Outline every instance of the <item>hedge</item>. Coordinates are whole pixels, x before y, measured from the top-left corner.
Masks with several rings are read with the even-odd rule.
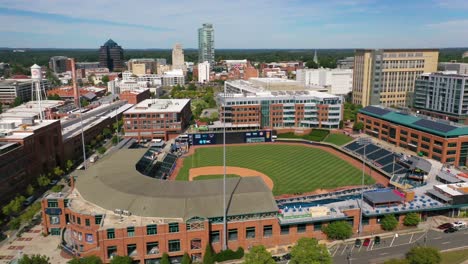
[[[220,262],[231,260],[240,259],[244,256],[244,249],[241,247],[240,247],[235,251],[233,251],[229,249],[222,251],[221,251],[215,255],[215,261]]]

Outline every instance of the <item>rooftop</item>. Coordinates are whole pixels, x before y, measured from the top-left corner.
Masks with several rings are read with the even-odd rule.
[[[83,199],[101,208],[112,211],[116,209],[126,210],[137,216],[147,217],[180,218],[185,220],[195,217],[209,218],[222,216],[222,200],[223,180],[211,180],[187,182],[183,181],[165,181],[143,176],[134,167],[147,151],[146,149],[123,149],[102,159],[85,171],[80,171],[76,185],[76,189]],[[228,215],[238,215],[277,212],[278,208],[271,192],[260,177],[246,177],[246,178],[227,179],[226,188],[230,203],[228,209]]]
[[[137,113],[162,113],[181,112],[184,107],[190,102],[190,99],[146,99],[136,105],[131,109],[125,112],[126,114]]]
[[[394,110],[377,106],[368,106],[359,110],[360,113],[364,114],[384,120],[432,134],[444,137],[453,137],[464,136],[468,135],[468,126],[462,126],[448,123],[444,121],[440,120],[434,120],[428,119],[423,116],[418,116],[410,113],[398,112]]]

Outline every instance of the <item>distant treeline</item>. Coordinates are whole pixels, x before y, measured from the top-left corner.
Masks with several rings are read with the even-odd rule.
[[[35,63],[39,65],[48,65],[49,58],[53,56],[65,56],[74,58],[80,62],[98,61],[98,49],[25,49],[25,52],[15,52],[11,49],[0,49],[0,62],[4,62],[26,66],[31,65]],[[249,61],[262,62],[295,61],[295,60],[306,61],[312,61],[315,50],[289,50],[267,49],[216,49],[216,60],[233,59],[248,59]],[[354,49],[321,49],[316,51],[320,62],[327,65],[333,65],[337,60],[354,55]],[[168,63],[171,63],[171,50],[154,49],[146,50],[126,49],[124,55],[126,60],[133,58],[163,58],[167,59]],[[449,61],[453,60],[462,61],[461,57],[464,51],[468,51],[468,48],[448,48],[444,49],[440,49],[439,61]],[[196,62],[198,58],[198,52],[194,49],[185,49],[185,61],[191,61]],[[467,57],[464,62],[468,62]]]

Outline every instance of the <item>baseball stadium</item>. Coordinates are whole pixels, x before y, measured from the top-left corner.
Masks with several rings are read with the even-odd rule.
[[[135,263],[159,264],[164,252],[168,254],[172,263],[180,263],[182,256],[187,252],[194,261],[201,261],[206,247],[209,243],[216,252],[222,251],[224,245],[233,251],[241,247],[246,250],[261,243],[274,254],[282,254],[301,237],[326,238],[321,229],[333,221],[346,221],[352,226],[354,231],[377,232],[381,230],[379,222],[383,215],[391,213],[397,215],[401,225],[406,212],[415,212],[425,215],[435,213],[440,214],[456,207],[455,197],[446,197],[435,185],[431,195],[406,188],[387,188],[396,171],[403,173],[413,170],[416,163],[408,162],[403,158],[397,163],[390,152],[381,155],[385,150],[373,144],[364,146],[355,141],[341,148],[330,144],[299,140],[272,140],[272,131],[251,131],[228,134],[224,154],[222,133],[188,134],[172,143],[152,145],[147,147],[137,146],[135,140],[125,139],[112,151],[86,170],[75,173],[71,179],[71,189],[69,193],[49,194],[42,202],[43,230],[45,234],[58,235],[62,237],[61,247],[66,254],[78,257],[97,255],[107,264],[115,256],[131,256]],[[366,158],[364,179],[362,157]],[[387,169],[391,161],[393,170]],[[226,182],[222,179],[226,173]]]

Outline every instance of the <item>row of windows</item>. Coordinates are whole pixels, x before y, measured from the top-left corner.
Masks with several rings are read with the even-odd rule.
[[[145,250],[146,255],[155,255],[160,254],[159,243],[157,240],[152,242],[147,242],[146,245],[146,252]],[[177,252],[181,250],[180,240],[175,239],[173,240],[168,240],[168,252]],[[126,255],[130,256],[134,256],[138,254],[137,244],[126,244]],[[107,258],[111,258],[117,255],[117,246],[108,246],[107,249]],[[201,239],[195,239],[191,241],[191,250],[201,249]]]
[[[157,225],[147,225],[146,228],[146,234],[149,235],[156,235],[157,233]],[[179,223],[169,223],[169,233],[178,233],[179,231]],[[115,237],[115,229],[111,228],[113,229],[107,229],[107,239],[114,239]],[[131,226],[132,227],[127,227],[127,237],[131,237],[135,236],[135,227]]]

